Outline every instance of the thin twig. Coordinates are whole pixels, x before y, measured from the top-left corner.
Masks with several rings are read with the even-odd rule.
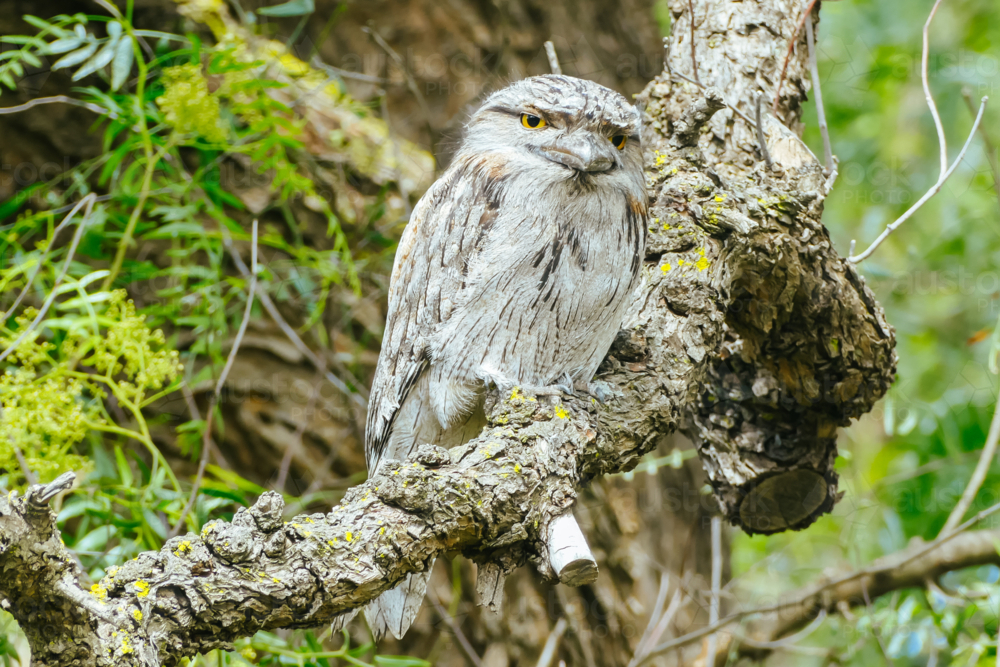
[[[832,149],[822,96],[820,78],[818,70],[813,31],[812,20],[805,21],[808,51],[807,55],[815,98],[817,113],[818,123],[823,143],[824,153],[825,175],[830,175],[834,169]]]
[[[12,435],[10,443],[14,451],[16,458],[24,476],[27,485],[31,486],[37,483],[37,478],[29,467],[26,459],[22,451],[13,440]]]
[[[692,68],[694,80],[701,86],[701,83],[698,71],[696,55],[695,32],[695,20],[693,0],[688,0],[690,20],[690,41]]]
[[[258,220],[254,219],[252,226],[252,248],[251,252],[252,264],[250,283],[246,299],[246,304],[241,324],[234,339],[231,349],[226,362],[218,378],[208,410],[205,426],[202,435],[202,449],[198,468],[189,498],[177,521],[171,530],[171,537],[175,536],[179,531],[196,500],[208,461],[208,454],[211,444],[211,430],[213,417],[225,382],[231,369],[245,333],[250,319],[257,281]]]
[[[988,473],[994,458],[1000,438],[1000,396],[998,396],[997,401],[985,444],[976,467],[960,499],[950,514],[941,530],[942,534],[951,531],[961,520],[972,504]]]
[[[828,614],[827,609],[821,609],[819,613],[816,617],[809,625],[798,632],[778,640],[766,642],[758,642],[746,637],[738,636],[738,642],[752,648],[772,650],[788,647],[806,638],[822,625]]]
[[[432,154],[436,143],[436,134],[431,123],[431,112],[424,97],[401,56],[375,31],[368,27],[363,27],[362,31],[369,35],[378,46],[383,49],[396,64],[403,74],[408,87],[415,98],[424,116],[430,140]]]
[[[951,166],[927,192],[899,218],[888,226],[872,244],[863,252],[856,256],[850,254],[847,261],[855,264],[861,262],[872,254],[891,233],[923,206],[923,204],[936,194],[961,162],[981,122],[989,98],[984,96],[976,119],[967,139],[960,152]]]
[[[80,100],[64,95],[53,96],[33,99],[21,105],[6,107],[0,107],[0,115],[17,113],[31,109],[39,105],[61,103],[84,108],[98,114],[114,119],[118,118],[118,114],[111,110],[92,103]]]
[[[650,641],[650,637],[662,614],[667,595],[669,591],[671,578],[669,572],[663,572],[661,575],[659,588],[656,601],[648,623],[638,643],[633,657],[629,664],[629,667],[633,666],[641,656],[645,647]]]
[[[45,301],[33,320],[10,346],[0,353],[0,361],[2,361],[14,351],[29,336],[45,317],[57,294],[59,287],[67,274],[77,247],[81,239],[88,218],[92,212],[94,201],[93,195],[89,195],[79,202],[85,205],[86,209],[73,237],[62,268]],[[68,217],[77,211],[74,209]]]
[[[990,168],[994,181],[994,188],[997,194],[998,204],[1000,204],[1000,164],[998,164],[998,158],[996,146],[992,141],[984,126],[980,126],[980,133],[986,149],[987,157],[987,162]],[[971,96],[969,88],[964,86],[962,92],[963,97],[970,112],[974,117],[976,113],[976,109]]]
[[[755,128],[757,127],[756,123],[739,109],[735,106],[723,100],[728,108],[745,121],[750,127]],[[685,82],[695,85],[704,90],[708,87],[696,81],[679,72],[671,71],[670,75]]]
[[[186,382],[181,385],[180,389],[187,408],[192,419],[196,421],[201,421],[201,415],[194,398],[194,396],[189,385]],[[208,441],[215,459],[222,468],[231,470],[232,468],[210,436]]]
[[[329,372],[326,361],[305,344],[297,333],[281,315],[273,301],[261,284],[256,284],[257,297],[263,307],[300,353],[310,361],[316,369],[323,373],[325,378],[360,407],[366,408],[368,393],[364,386],[345,368],[338,363],[338,370],[348,376],[355,388],[354,392],[339,378]],[[226,229],[222,228],[224,242],[237,268],[244,277],[249,277],[249,272],[244,261],[236,251]]]
[[[807,17],[810,17],[817,0],[811,0],[809,4],[806,8],[795,29],[789,42],[776,88],[772,105],[772,112],[775,117],[779,117],[778,113],[779,109],[780,94],[790,60],[791,55]]]
[[[712,551],[711,572],[711,593],[709,615],[709,623],[713,624],[719,621],[719,594],[721,583],[722,559],[721,532],[721,517],[713,516],[711,520],[711,547]],[[708,639],[706,666],[714,666],[716,661],[718,634],[712,633]]]
[[[322,377],[320,376],[313,385],[306,405],[302,421],[298,425],[291,441],[287,446],[280,465],[278,477],[273,487],[279,492],[283,492],[290,466],[293,453],[301,448],[305,430],[310,422],[310,415],[315,408],[316,403],[320,394]]]
[[[761,110],[763,94],[759,92],[756,97],[755,107],[756,125],[756,134],[760,149],[768,171],[772,171],[773,164],[770,157],[763,129],[762,116]]]
[[[872,628],[872,633],[886,662],[890,667],[894,667],[895,663],[890,657],[882,640],[880,629],[875,625],[874,618],[874,613],[865,582],[862,579],[861,584],[863,596],[869,616],[873,619]]]
[[[535,667],[549,667],[554,659],[560,641],[568,626],[567,620],[563,617],[560,617],[547,639],[537,663]]]
[[[347,70],[327,64],[321,61],[318,56],[314,56],[310,63],[314,67],[322,70],[334,77],[350,79],[386,86],[391,85],[396,85],[391,80],[381,77],[364,74]]]
[[[938,180],[943,180],[948,169],[946,139],[942,123],[932,94],[930,90],[928,75],[929,45],[929,29],[935,15],[942,0],[936,0],[923,27],[922,37],[921,80],[926,102],[933,119],[939,142],[940,175]]]
[[[677,614],[684,605],[685,601],[683,584],[680,581],[679,584],[666,611],[662,616],[651,634],[646,644],[642,649],[642,653],[637,652],[636,657],[630,662],[629,667],[634,667],[642,661],[649,652],[656,644],[673,622]]]
[[[434,591],[428,588],[428,596],[440,618],[447,624],[452,631],[467,660],[475,667],[482,667],[482,660],[473,647],[454,619],[443,606]]]
[[[694,642],[746,617],[759,614],[777,613],[791,607],[800,606],[830,590],[848,582],[864,577],[877,575],[884,570],[881,566],[873,565],[830,580],[792,599],[771,605],[732,613],[716,622],[658,646],[645,657],[640,664],[652,657]],[[894,569],[900,568],[932,551],[986,518],[1000,511],[1000,502],[975,515],[948,534],[941,535],[933,541],[909,555],[901,561],[891,563]]]
[[[9,309],[0,315],[0,329],[4,326],[11,313],[15,311],[29,291],[42,266],[47,258],[49,252],[55,244],[56,238],[61,231],[69,225],[73,217],[80,208],[88,203],[89,198],[91,204],[99,199],[92,192],[74,205],[70,210],[70,212],[54,230],[50,239],[45,248],[25,286]]]
[[[544,42],[544,47],[552,74],[561,75],[563,74],[558,58],[554,45],[551,41]]]

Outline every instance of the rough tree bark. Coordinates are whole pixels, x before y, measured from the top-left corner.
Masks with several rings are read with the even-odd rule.
[[[87,594],[77,584],[80,572],[61,544],[41,488],[0,503],[0,590],[30,639],[37,664],[174,664],[180,657],[223,646],[260,629],[315,626],[339,618],[440,554],[461,552],[479,563],[479,592],[485,602],[498,602],[504,576],[529,560],[548,575],[543,536],[549,520],[572,506],[581,486],[596,476],[630,469],[666,434],[679,428],[693,438],[726,518],[753,533],[804,527],[831,508],[836,498],[835,429],[869,410],[890,384],[895,364],[892,331],[864,283],[832,247],[820,220],[828,179],[794,131],[806,89],[803,48],[791,59],[779,107],[784,125],[765,119],[766,144],[775,168],[767,169],[752,126],[727,108],[710,115],[720,96],[749,117],[757,92],[770,99],[800,8],[789,0],[749,3],[694,1],[694,57],[689,2],[674,2],[668,71],[657,77],[642,94],[649,122],[645,140],[652,209],[644,279],[631,314],[602,369],[602,378],[615,388],[615,397],[602,407],[568,398],[562,408],[522,395],[500,397],[490,412],[490,426],[478,439],[449,452],[428,447],[353,490],[333,512],[280,522],[280,499],[270,494],[229,523],[218,521],[119,568]],[[685,77],[726,92],[708,93]]]

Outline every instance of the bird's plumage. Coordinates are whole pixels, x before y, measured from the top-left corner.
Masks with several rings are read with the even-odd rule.
[[[390,283],[388,318],[371,395],[366,435],[366,455],[372,475],[384,459],[403,459],[420,443],[455,446],[477,435],[485,423],[482,400],[486,384],[548,386],[568,375],[575,381],[590,381],[619,328],[640,273],[645,238],[646,196],[638,136],[640,115],[622,96],[595,83],[551,74],[520,81],[492,95],[470,121],[463,143],[450,167],[419,201],[399,244]],[[374,630],[402,634],[417,612],[409,598],[423,595],[424,581],[406,581],[406,595],[376,600],[368,616]],[[519,121],[523,113],[546,119],[544,127],[532,130]],[[612,144],[611,137],[630,137],[621,151]]]

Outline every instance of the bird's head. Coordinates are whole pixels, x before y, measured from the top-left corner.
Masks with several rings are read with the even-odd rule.
[[[619,93],[593,82],[563,75],[544,75],[524,79],[492,94],[470,120],[460,153],[467,156],[494,156],[528,168],[549,180],[575,179],[635,182],[642,179],[642,157],[640,143],[640,113]]]

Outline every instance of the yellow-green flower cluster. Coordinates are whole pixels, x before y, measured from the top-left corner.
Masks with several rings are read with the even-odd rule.
[[[158,106],[163,110],[168,124],[178,133],[183,135],[194,134],[216,143],[224,142],[226,138],[224,126],[220,118],[220,104],[218,98],[209,91],[207,82],[198,63],[164,68],[162,80],[165,87],[164,93],[156,99]]]
[[[112,378],[123,374],[128,378],[117,381],[121,395],[135,401],[141,401],[147,389],[159,389],[173,381],[182,369],[177,351],[164,349],[165,339],[162,331],[149,329],[145,322],[145,316],[137,315],[133,303],[126,299],[126,290],[116,290],[112,295],[103,319],[108,325],[103,337],[91,337],[84,339],[82,333],[74,333],[64,345],[65,353],[75,347],[81,350],[90,348],[90,356],[83,359],[83,363]]]

